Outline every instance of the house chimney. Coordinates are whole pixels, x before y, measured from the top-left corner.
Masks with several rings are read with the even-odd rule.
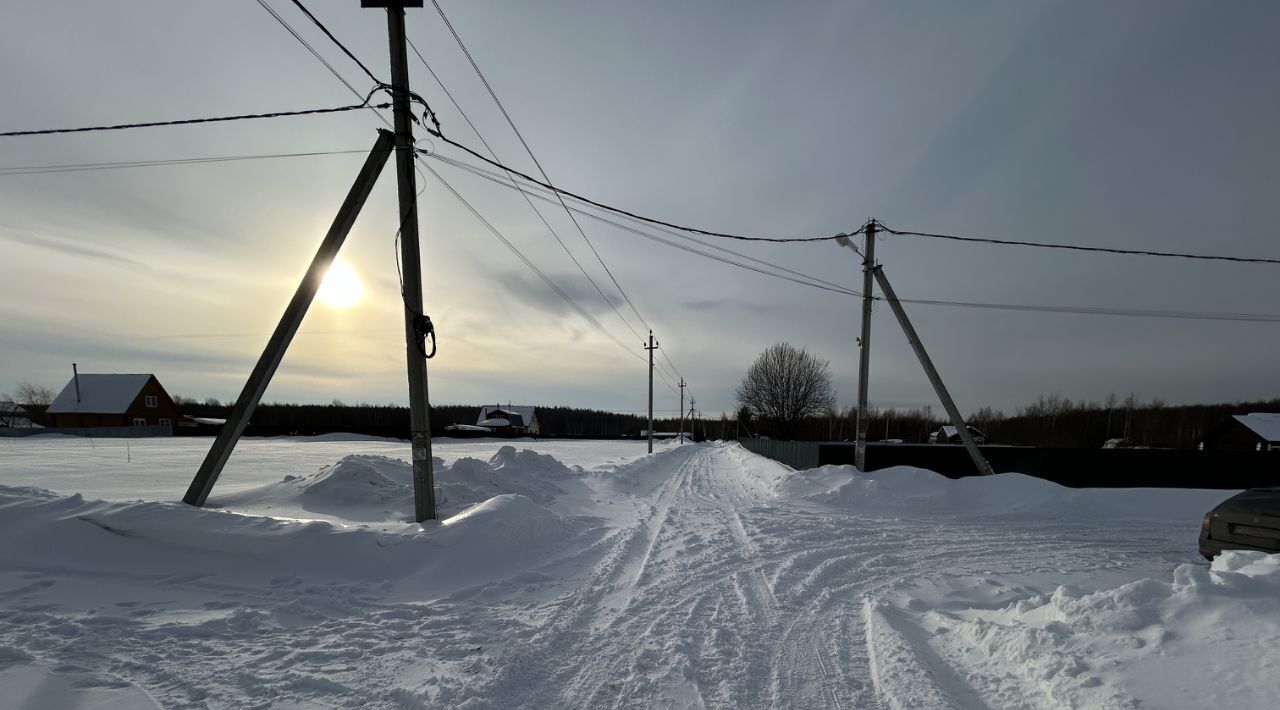
[[[76,395],[76,399],[77,403],[81,403],[81,395],[78,377],[78,371],[76,363],[73,363],[73,377],[75,388]]]

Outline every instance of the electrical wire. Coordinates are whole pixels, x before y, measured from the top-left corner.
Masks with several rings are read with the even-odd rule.
[[[320,151],[288,153],[196,157],[139,161],[122,161],[93,163],[21,166],[0,166],[0,176],[11,175],[26,175],[122,169],[144,167],[156,167],[271,159],[352,154],[367,154],[368,150],[343,150],[341,151]]]
[[[549,287],[568,303],[590,323],[634,357],[643,361],[643,357],[633,351],[609,331],[548,277],[508,240],[441,176],[418,158],[415,162],[415,170],[421,174],[417,167],[419,163],[440,182],[496,237]],[[258,0],[259,4],[269,11],[285,29],[300,42],[340,81],[350,89],[355,91],[351,85],[281,17],[265,4],[263,0]],[[371,72],[304,7],[295,0],[295,2],[325,33],[337,45],[376,81]],[[403,278],[397,249],[397,271],[399,272],[403,299]],[[427,107],[438,133],[439,124],[431,110]],[[425,101],[416,94],[411,94],[412,99],[424,105]],[[397,243],[407,217],[406,216],[396,234]],[[383,114],[377,113],[384,124],[391,125]],[[378,81],[380,89],[387,86]]]
[[[1255,313],[1228,313],[1096,307],[990,303],[931,299],[916,299],[900,298],[899,303],[976,309],[1107,316],[1164,318],[1175,319],[1266,323],[1271,322],[1280,322],[1280,315]],[[828,286],[801,280],[809,277],[796,272],[802,279],[794,279],[709,254],[608,219],[587,211],[578,211],[584,215],[657,242],[742,268],[789,281],[846,295],[861,297],[861,293],[836,285]],[[459,167],[498,184],[505,184],[500,180],[495,179],[488,172],[465,163],[433,154],[432,158],[455,167]],[[541,195],[534,194],[538,199],[549,200]],[[876,302],[884,299],[875,296]]]
[[[529,206],[563,250],[600,296],[636,338],[641,338],[640,334],[622,314],[596,281],[586,270],[545,217],[537,208],[513,176],[508,172],[506,176],[512,186],[520,192]],[[489,153],[497,160],[497,154],[453,96],[413,42],[408,39],[408,43],[418,58]],[[627,299],[624,292],[623,298]]]
[[[225,116],[183,119],[69,128],[46,129],[0,132],[0,137],[15,137],[108,131],[142,128],[210,123],[336,113],[371,108],[387,108],[390,104],[375,105],[368,103],[376,89],[366,96],[362,103],[336,107]]]
[[[1269,323],[1280,323],[1280,314],[1240,313],[1228,313],[1092,307],[989,303],[923,299],[898,298],[898,302],[923,305],[1024,312],[1157,318],[1172,319]],[[876,300],[887,300],[878,296]]]
[[[643,238],[723,263],[764,275],[815,288],[846,295],[861,296],[860,292],[836,285],[826,285],[817,282],[811,277],[803,276],[799,278],[778,273],[713,254],[664,238],[594,213],[574,208],[580,214]],[[471,172],[474,166],[437,155],[430,155],[432,159]],[[507,186],[505,182],[484,172],[474,172],[477,176],[487,179],[500,185]],[[534,193],[535,198],[548,202],[550,199]]]
[[[386,86],[387,84],[374,75],[370,69],[345,46],[342,42],[338,40],[320,20],[299,0],[292,0],[293,4],[301,10],[331,41],[353,61],[357,64],[364,73],[376,84]]]
[[[630,355],[644,361],[643,357],[605,328],[601,323],[532,262],[448,182],[430,166],[423,162],[423,167],[443,185],[479,221],[510,251],[528,268],[590,324],[617,344]]]
[[[471,53],[448,18],[437,0],[432,0],[433,5],[475,72],[530,158],[547,184],[552,185],[552,181],[498,96]],[[574,215],[557,191],[557,199],[575,227],[633,313],[645,328],[651,329],[651,325],[642,316],[627,293],[622,287],[591,241]],[[496,153],[493,157],[497,161]]]
[[[652,229],[702,247],[715,250],[772,269],[784,272],[808,281],[830,287],[827,289],[860,296],[858,292],[852,291],[840,284],[828,281],[726,248],[715,244],[702,241],[693,236],[671,229],[649,225],[643,221],[624,218]],[[430,157],[444,163],[467,171],[503,186],[510,187],[498,178],[498,173],[448,157],[433,154]],[[617,222],[605,217],[581,210],[574,211],[620,229],[651,238],[649,233],[640,234]],[[765,273],[755,269],[751,269],[731,260],[725,261],[695,250],[691,252],[729,264],[749,269],[758,273]],[[540,186],[534,186],[533,190],[550,191]],[[662,241],[661,243],[684,249],[681,246]],[[548,198],[535,195],[547,202],[551,202]],[[766,274],[773,276],[777,274]]]
[[[563,196],[571,198],[598,208],[645,222],[705,236],[753,242],[784,243],[802,243],[832,241],[862,233],[866,226],[849,233],[841,233],[828,236],[789,238],[748,236],[707,230],[675,224],[654,218],[646,217],[633,212],[599,202],[533,177],[516,169],[488,158],[465,145],[446,137],[438,130],[427,128],[428,134],[490,165],[511,173]]]
[[[1203,260],[1280,265],[1280,259],[1197,254],[1191,253],[1125,249],[1012,240],[960,236],[944,234],[897,230],[881,225],[882,231],[899,236],[914,236],[971,243],[978,243],[1035,247],[1041,248],[1129,255],[1164,257]]]
[[[358,96],[360,92],[343,76],[304,38],[275,10],[264,0],[256,0],[259,5],[267,12],[287,31],[317,60],[336,78],[342,83],[354,94]],[[379,83],[375,78],[375,83]]]

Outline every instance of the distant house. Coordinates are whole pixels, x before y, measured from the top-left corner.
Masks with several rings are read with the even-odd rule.
[[[929,435],[929,443],[944,443],[959,444],[963,442],[956,427],[947,424]],[[985,435],[979,430],[972,426],[967,426],[968,431],[973,438],[976,444],[985,444]]]
[[[33,422],[31,413],[23,406],[11,401],[0,401],[0,428],[21,428],[26,429],[40,426]]]
[[[653,434],[653,438],[658,439],[675,438],[681,436],[680,432],[662,432],[654,430]],[[640,432],[640,438],[648,438],[648,430],[643,428]],[[685,432],[684,437],[692,442],[694,435],[690,432]]]
[[[537,417],[536,408],[532,406],[505,405],[482,406],[475,425],[499,434],[536,436],[541,434],[541,428]]]
[[[182,416],[173,400],[152,374],[80,374],[71,379],[44,413],[48,426],[78,428],[154,426],[174,427]]]
[[[1233,415],[1206,432],[1200,439],[1198,448],[1214,450],[1261,451],[1280,451],[1280,413],[1251,413],[1243,415]]]

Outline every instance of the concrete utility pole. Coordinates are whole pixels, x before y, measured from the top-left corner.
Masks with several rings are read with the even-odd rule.
[[[884,295],[928,377],[959,435],[977,470],[981,474],[990,475],[994,473],[989,464],[981,454],[959,411],[942,381],[900,302],[883,272],[879,267],[872,271]]]
[[[653,453],[653,374],[654,364],[653,351],[659,347],[654,339],[652,331],[650,329],[648,344],[645,348],[648,352],[649,359],[648,370],[648,428],[647,432],[648,444],[648,453]]]
[[[680,407],[679,440],[682,445],[684,442],[684,423],[685,419],[684,400],[684,390],[687,385],[682,377],[678,385],[680,389]]]
[[[417,200],[414,146],[404,14],[405,7],[423,7],[423,0],[361,0],[361,6],[383,8],[387,11],[399,205],[406,352],[410,413],[410,433],[415,501],[415,521],[420,522],[437,517],[430,430],[427,363],[424,351],[425,333],[419,319],[423,316],[419,237],[416,204]]]
[[[860,350],[858,390],[858,415],[856,425],[855,464],[860,471],[866,471],[866,448],[869,423],[868,406],[870,343],[873,294],[874,249],[876,240],[877,224],[873,218],[868,224],[865,231],[863,273],[864,271],[861,331],[859,343]]]
[[[862,471],[866,471],[866,443],[869,424],[868,417],[868,395],[871,319],[874,296],[873,291],[874,248],[877,231],[877,222],[873,219],[867,223],[864,231],[863,268],[863,290],[861,332],[859,339],[858,409],[855,430],[855,466]],[[856,248],[848,237],[842,236],[837,238],[837,244],[851,248],[856,252]]]
[[[690,425],[690,431],[691,441],[696,441],[696,422],[695,418],[697,413],[696,406],[696,399],[691,397],[690,400],[689,414],[688,418]]]

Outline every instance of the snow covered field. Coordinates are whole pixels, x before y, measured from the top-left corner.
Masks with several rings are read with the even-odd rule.
[[[844,466],[796,472],[731,445],[664,445],[650,458],[641,442],[436,441],[443,522],[414,526],[407,443],[354,437],[244,440],[203,511],[177,503],[211,440],[204,439],[96,440],[43,437],[0,441],[0,708],[831,707],[835,708],[1270,707],[1280,702],[1280,560],[1260,553],[1227,553],[1210,566],[1195,554],[1201,515],[1231,491],[1073,490],[1017,475],[951,481],[928,472],[902,468],[864,475]]]

